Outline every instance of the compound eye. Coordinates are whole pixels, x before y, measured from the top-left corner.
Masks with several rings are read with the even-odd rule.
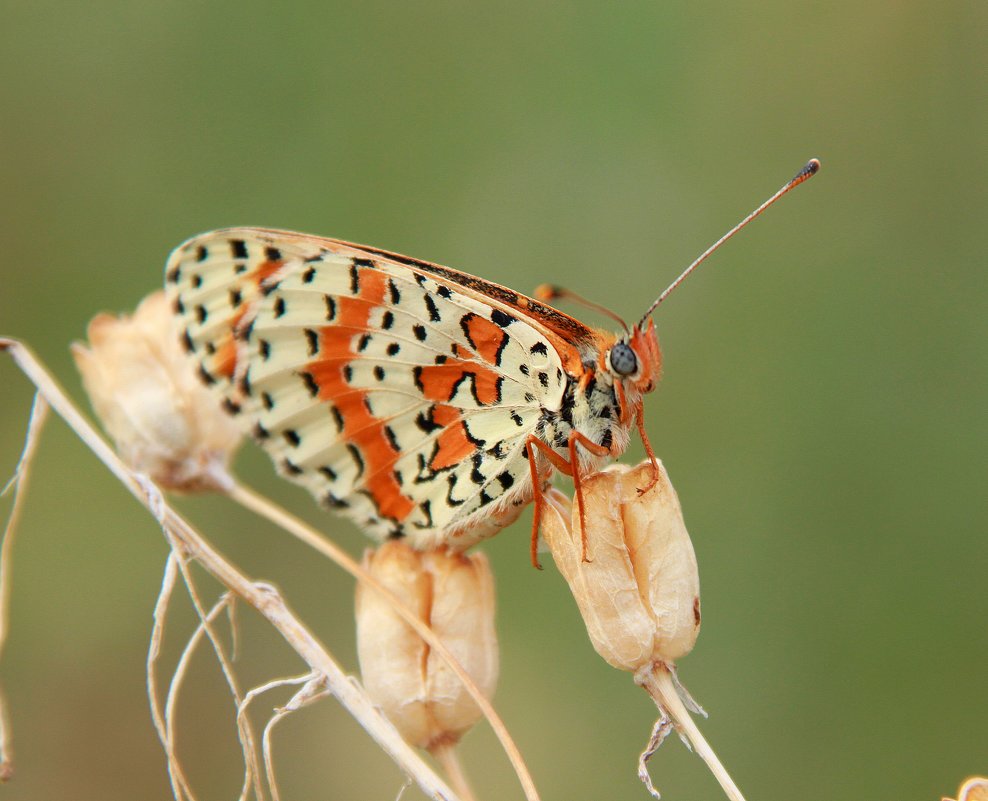
[[[617,374],[621,376],[628,376],[637,372],[638,368],[638,360],[634,351],[629,344],[622,342],[618,342],[611,350],[609,358],[612,370]]]

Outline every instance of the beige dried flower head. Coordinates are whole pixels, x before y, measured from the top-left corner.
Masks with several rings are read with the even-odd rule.
[[[89,348],[76,342],[71,349],[94,410],[115,443],[120,456],[133,469],[147,474],[165,489],[184,491],[223,489],[229,483],[225,467],[242,436],[232,420],[222,410],[217,399],[199,381],[180,346],[171,311],[163,292],[155,292],[143,300],[132,316],[101,314],[92,319],[87,330]]]
[[[642,495],[637,488],[648,486],[653,476],[651,463],[646,461],[635,467],[616,463],[583,481],[587,533],[587,562],[582,559],[583,541],[579,510],[559,490],[550,490],[542,532],[559,570],[567,580],[583,616],[594,647],[607,662],[620,669],[635,671],[656,661],[674,661],[693,649],[700,626],[699,582],[696,559],[683,520],[678,498],[660,462],[658,481]]]
[[[639,759],[639,776],[655,799],[660,797],[649,776],[646,764],[669,732],[674,729],[708,765],[730,801],[744,801],[743,796],[693,721],[689,712],[702,712],[678,681],[674,661],[692,651],[700,626],[699,580],[696,559],[683,519],[678,499],[661,462],[653,485],[653,465],[648,460],[633,468],[617,463],[583,481],[586,533],[582,531],[580,510],[560,491],[551,489],[541,530],[558,567],[570,586],[596,651],[611,665],[634,673],[635,681],[650,694],[660,713],[647,747]],[[584,542],[587,549],[587,561],[583,560]]]
[[[984,777],[971,777],[965,781],[958,791],[957,801],[988,801],[988,778]],[[943,801],[953,801],[952,799],[944,798]]]
[[[367,691],[410,744],[430,749],[456,742],[481,717],[481,712],[447,664],[399,617],[387,599],[358,583],[356,598],[357,642],[362,675]],[[488,699],[493,696],[498,674],[498,650],[494,622],[494,585],[489,563],[483,554],[452,553],[444,550],[416,551],[400,540],[392,540],[365,554],[364,567],[436,633]]]

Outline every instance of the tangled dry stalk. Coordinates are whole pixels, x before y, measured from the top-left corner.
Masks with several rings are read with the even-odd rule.
[[[190,656],[204,639],[210,643],[222,668],[233,699],[245,764],[241,798],[279,798],[271,754],[271,729],[285,715],[325,695],[332,694],[361,725],[384,752],[431,798],[454,801],[462,798],[404,740],[370,700],[358,681],[347,673],[288,606],[274,586],[251,579],[213,548],[200,533],[170,506],[159,489],[148,478],[129,469],[78,410],[31,351],[16,340],[0,339],[0,350],[6,351],[38,390],[21,460],[10,484],[16,494],[0,557],[5,555],[0,573],[0,649],[6,627],[10,578],[9,552],[30,474],[30,462],[49,405],[136,498],[154,515],[171,547],[159,595],[148,658],[148,684],[154,723],[164,746],[175,798],[196,799],[175,752],[174,709]],[[371,590],[388,597],[407,624],[440,655],[464,684],[502,742],[528,801],[538,801],[539,795],[518,750],[496,712],[442,642],[352,558],[299,519],[243,486],[231,481],[228,497],[276,524],[327,556]],[[270,622],[310,669],[301,676],[274,680],[244,693],[239,686],[228,655],[213,625],[218,616],[232,607],[236,598],[244,601]],[[170,601],[180,576],[188,590],[200,621],[171,677],[163,699],[156,673],[158,651]],[[289,703],[269,720],[262,735],[260,759],[256,738],[244,713],[250,703],[263,692],[288,684],[303,684]],[[198,563],[228,590],[208,609],[188,569],[190,562]],[[12,739],[4,705],[0,696],[0,768],[8,777],[12,769]]]

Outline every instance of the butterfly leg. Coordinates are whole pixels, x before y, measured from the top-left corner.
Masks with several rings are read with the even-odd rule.
[[[581,521],[581,557],[584,562],[589,561],[587,556],[586,518],[577,451],[578,444],[596,456],[610,455],[610,449],[594,442],[578,431],[571,431],[568,441],[569,459],[562,457],[543,441],[534,435],[530,435],[526,443],[535,494],[535,506],[531,551],[533,565],[541,569],[536,556],[538,536],[544,500],[538,481],[537,470],[535,464],[535,447],[539,450],[550,462],[559,471],[572,477]]]
[[[652,478],[646,486],[638,489],[638,494],[641,495],[653,488],[658,481],[659,477],[659,470],[658,461],[656,456],[645,431],[643,417],[643,410],[640,406],[636,415],[636,426],[639,433],[648,457],[652,467]]]
[[[532,565],[537,569],[542,569],[537,556],[538,539],[543,510],[544,498],[535,458],[535,449],[538,448],[548,459],[553,466],[565,473],[570,474],[569,464],[564,458],[560,456],[544,442],[534,435],[530,435],[526,442],[526,450],[528,458],[533,489],[534,501],[533,524],[530,551]]]

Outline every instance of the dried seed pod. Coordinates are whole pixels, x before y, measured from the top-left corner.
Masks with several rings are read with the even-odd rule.
[[[988,778],[982,777],[969,777],[958,790],[957,801],[988,801]],[[952,799],[944,798],[943,801],[953,801]]]
[[[558,490],[550,490],[542,531],[556,563],[574,595],[595,649],[611,665],[634,673],[635,681],[649,693],[661,714],[648,745],[639,760],[639,776],[654,797],[659,797],[648,775],[646,764],[669,731],[675,729],[707,764],[731,801],[744,801],[743,796],[689,715],[700,710],[677,680],[674,661],[691,651],[700,627],[699,581],[696,561],[675,491],[661,462],[655,484],[652,465],[647,460],[635,467],[616,464],[583,480],[586,528],[584,533],[578,508]],[[588,561],[582,561],[585,540]]]
[[[567,580],[583,616],[594,647],[607,663],[631,672],[657,661],[673,662],[693,649],[700,626],[699,582],[696,559],[683,520],[678,498],[660,462],[658,480],[645,494],[637,491],[652,482],[652,466],[647,460],[636,467],[616,464],[583,480],[588,562],[582,559],[583,535],[578,508],[558,490],[550,490],[542,532],[559,570]]]
[[[92,319],[87,330],[89,348],[76,342],[71,349],[93,407],[115,444],[122,459],[136,471],[147,473],[158,485],[171,490],[188,491],[223,489],[227,483],[226,465],[242,437],[232,419],[222,410],[216,397],[199,382],[180,345],[171,310],[162,291],[145,297],[132,316],[101,314]]]
[[[397,615],[389,601],[372,590],[358,584],[356,598],[357,643],[363,681],[370,696],[380,706],[410,744],[429,749],[455,742],[482,716],[479,709],[446,663]],[[434,631],[488,698],[493,697],[498,671],[498,650],[494,622],[495,603],[493,577],[485,555],[454,553],[445,550],[415,551],[401,540],[392,540],[365,554],[364,567]]]

